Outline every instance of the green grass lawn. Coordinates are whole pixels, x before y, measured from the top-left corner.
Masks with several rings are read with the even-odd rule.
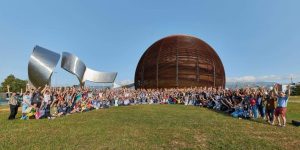
[[[20,120],[10,121],[7,120],[8,112],[4,110],[5,106],[0,107],[0,149],[300,149],[300,129],[289,124],[286,128],[282,128],[268,125],[263,121],[256,121],[235,119],[227,115],[204,108],[190,106],[176,105],[138,105],[140,106],[118,107],[113,107],[109,109],[99,110],[84,113],[80,113],[51,120],[32,120],[24,121]],[[295,119],[300,120],[300,103],[290,102],[288,109],[288,121]]]
[[[289,101],[292,102],[300,102],[300,96],[291,96]]]

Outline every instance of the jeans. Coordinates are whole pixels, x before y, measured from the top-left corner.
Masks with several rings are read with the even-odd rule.
[[[253,107],[252,105],[251,111],[252,109],[253,116],[256,120],[258,117],[258,110],[256,105],[254,105]]]
[[[50,105],[48,105],[50,104],[46,105],[45,110],[45,117],[51,117],[50,110]]]
[[[266,114],[269,118],[269,121],[272,122],[274,121],[274,114],[275,110],[273,109],[268,109],[267,111],[266,109]]]
[[[259,105],[258,107],[257,105],[259,113],[263,119],[265,116],[265,107],[261,105]]]
[[[11,105],[10,103],[10,114],[8,119],[10,120],[15,119],[16,116],[18,111],[18,105]]]

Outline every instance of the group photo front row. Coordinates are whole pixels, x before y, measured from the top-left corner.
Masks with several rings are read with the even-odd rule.
[[[286,127],[286,118],[287,106],[290,94],[290,86],[288,86],[286,91],[279,91],[279,85],[275,84],[273,88],[268,89],[263,87],[252,88],[230,89],[207,87],[182,88],[162,89],[132,89],[128,88],[108,89],[94,89],[86,87],[52,87],[45,85],[42,89],[41,87],[34,89],[27,86],[25,92],[16,93],[12,93],[9,98],[10,114],[8,118],[10,120],[15,120],[18,112],[18,108],[22,107],[22,114],[19,118],[22,120],[37,119],[41,119],[46,118],[51,120],[57,117],[101,109],[106,109],[112,107],[136,105],[148,104],[152,105],[159,104],[182,104],[180,105],[203,107],[214,110],[218,112],[225,113],[235,118],[252,119],[263,119],[271,125],[277,125],[281,127]]]

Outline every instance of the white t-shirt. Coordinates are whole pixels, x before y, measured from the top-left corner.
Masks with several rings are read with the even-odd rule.
[[[28,95],[24,95],[23,98],[23,104],[27,104],[25,105],[31,104],[31,97]]]
[[[115,106],[118,106],[118,99],[115,99]]]
[[[88,98],[92,98],[93,94],[94,93],[90,92],[88,94]]]
[[[50,94],[44,94],[44,100],[48,105],[49,101],[51,101],[51,99]]]
[[[129,105],[130,103],[130,102],[127,98],[124,102],[124,105]]]

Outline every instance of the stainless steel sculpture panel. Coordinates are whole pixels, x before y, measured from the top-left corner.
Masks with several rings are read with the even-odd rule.
[[[116,78],[117,74],[116,72],[110,72],[112,73],[106,72],[99,72],[86,67],[86,65],[76,56],[67,52],[63,52],[62,56],[61,67],[67,71],[75,75],[78,79],[81,85],[84,85],[85,81],[90,81],[98,83],[110,83],[114,82],[115,78]]]
[[[35,46],[31,55],[30,58],[28,66],[28,74],[31,84],[37,88],[39,87],[43,87],[46,84],[50,85],[51,83],[51,77],[54,69],[58,62],[60,58],[60,54],[53,52],[47,49],[43,48],[39,46]]]
[[[90,81],[98,83],[113,83],[117,75],[117,73],[115,72],[101,72],[93,70],[89,68],[86,68],[85,74],[83,80],[86,81]]]
[[[83,83],[82,80],[83,82],[84,75],[86,68],[85,64],[76,56],[72,54],[67,52],[63,52],[62,55],[61,67],[65,70],[75,75],[81,84]]]
[[[39,46],[36,46],[31,54],[28,66],[28,72],[29,80],[34,87],[39,88],[37,87],[42,87],[47,84],[50,85],[51,83],[51,77],[54,69],[58,62],[60,58],[60,54],[51,51],[47,49],[43,48]],[[116,78],[117,74],[116,72],[99,72],[86,67],[86,65],[76,56],[72,54],[67,52],[63,52],[61,64],[61,67],[65,70],[75,75],[78,79],[80,83],[80,85],[84,85],[85,81],[90,81],[98,83],[110,83],[114,82],[115,78]]]

